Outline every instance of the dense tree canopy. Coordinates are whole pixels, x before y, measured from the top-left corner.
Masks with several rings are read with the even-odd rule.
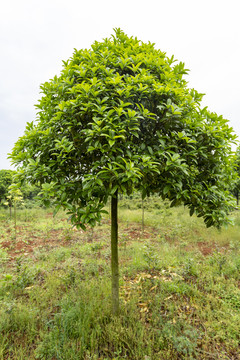
[[[129,194],[135,189],[141,189],[144,195],[158,192],[160,196],[169,198],[174,204],[183,203],[189,206],[191,212],[203,217],[207,225],[221,225],[226,219],[229,203],[229,197],[225,189],[231,178],[231,150],[230,143],[234,138],[233,132],[224,118],[199,107],[202,95],[188,88],[183,76],[187,71],[182,63],[176,63],[173,57],[169,58],[151,43],[145,44],[135,38],[130,38],[118,29],[112,37],[101,42],[95,42],[89,50],[75,50],[72,58],[65,62],[61,74],[41,86],[43,96],[38,105],[39,112],[36,124],[28,123],[25,133],[17,142],[12,153],[13,163],[22,165],[20,172],[32,183],[43,183],[43,192],[47,195],[54,195],[56,207],[64,206],[72,215],[72,221],[82,226],[86,223],[95,224],[108,197],[114,194],[116,190]]]

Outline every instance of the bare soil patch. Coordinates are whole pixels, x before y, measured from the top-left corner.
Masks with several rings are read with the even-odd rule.
[[[38,249],[50,249],[61,246],[68,246],[75,242],[96,242],[110,236],[110,219],[103,219],[102,224],[103,226],[96,229],[89,228],[85,231],[74,228],[68,228],[63,226],[61,229],[48,229],[35,231],[31,225],[32,224],[26,224],[17,226],[17,237],[14,241],[13,230],[8,224],[6,230],[10,240],[3,239],[0,243],[1,247],[7,251],[10,263],[16,258],[22,255],[27,256],[34,257],[34,252]],[[141,242],[146,240],[157,241],[162,236],[171,244],[173,241],[172,237],[165,234],[161,234],[160,230],[151,226],[144,225],[144,230],[142,230],[142,225],[137,223],[130,224],[126,224],[119,222],[119,246],[126,246],[126,244],[136,240]],[[188,244],[185,248],[186,251],[190,251],[199,250],[203,256],[210,256],[216,249],[216,244],[198,241],[200,242]],[[46,220],[52,217],[53,213],[45,213]],[[59,221],[65,223],[66,219],[60,219]],[[227,249],[227,245],[223,249],[223,251]]]

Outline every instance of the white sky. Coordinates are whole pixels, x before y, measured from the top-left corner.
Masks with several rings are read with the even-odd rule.
[[[95,40],[101,41],[104,37],[110,37],[115,27],[119,27],[130,36],[137,36],[139,40],[154,42],[159,49],[185,63],[190,72],[187,78],[189,86],[205,94],[203,105],[228,119],[235,132],[240,136],[240,124],[238,110],[240,99],[240,4],[239,0],[136,0],[10,0],[6,1],[2,0],[0,10],[0,169],[10,169],[10,162],[7,157],[18,137],[23,135],[26,123],[36,118],[36,111],[34,106],[40,98],[39,89],[40,84],[52,78],[55,74],[59,74],[62,66],[62,60],[66,60],[71,57],[74,49],[89,48]]]

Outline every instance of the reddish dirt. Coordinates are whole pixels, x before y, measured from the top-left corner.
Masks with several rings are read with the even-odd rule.
[[[16,258],[22,255],[27,256],[34,256],[34,252],[37,249],[51,249],[60,246],[68,246],[74,242],[91,242],[99,240],[104,236],[106,237],[106,234],[108,230],[99,228],[97,231],[90,229],[84,230],[71,229],[70,234],[66,233],[66,229],[58,230],[54,229],[46,231],[34,231],[28,224],[17,227],[17,236],[15,242],[10,227],[6,230],[10,237],[11,235],[11,240],[5,240],[0,243],[3,249],[7,250],[9,257],[9,261],[11,262]],[[143,232],[140,224],[133,224],[129,225],[125,228],[120,223],[119,230],[119,245],[122,246],[126,242],[137,240],[140,241],[146,239],[155,239],[158,233],[156,229],[146,226]],[[103,224],[111,225],[109,220],[104,220]],[[46,218],[52,217],[51,213],[46,214]]]
[[[144,229],[145,230],[142,230],[142,226],[139,224],[132,224],[127,227],[123,229],[122,228],[122,224],[120,224],[120,239],[125,236],[126,240],[130,240],[139,239],[139,240],[143,239],[151,239],[154,241],[159,234],[159,230],[158,230],[155,228],[149,226],[145,226]]]
[[[226,252],[229,248],[229,244],[225,244],[223,245],[219,248],[216,243],[209,243],[203,242],[199,241],[201,242],[197,242],[197,244],[190,244],[185,247],[185,250],[188,251],[192,251],[197,248],[201,253],[204,256],[208,256],[212,255],[215,251],[218,251],[222,253]]]
[[[0,241],[0,245],[3,249],[7,250],[9,257],[9,261],[11,262],[17,257],[22,255],[27,256],[33,256],[34,251],[37,249],[50,249],[59,246],[68,246],[71,242],[75,241],[83,236],[83,231],[79,230],[71,229],[70,235],[66,231],[66,229],[58,230],[54,229],[42,231],[34,231],[31,226],[26,224],[27,225],[17,226],[17,233],[16,240],[14,240],[14,235],[11,229],[7,227],[6,231],[9,236],[10,240]],[[52,213],[46,214],[46,218],[52,217]]]
[[[203,256],[208,256],[212,254],[215,249],[215,248],[214,244],[208,244],[203,242],[199,242],[196,244],[188,244],[188,245],[184,247],[184,249],[186,252],[190,252],[196,250],[200,251]]]
[[[211,255],[214,250],[215,250],[215,246],[210,246],[210,245],[203,242],[198,242],[197,245],[199,250],[202,254],[202,255],[206,256]]]
[[[94,242],[103,238],[106,238],[108,232],[110,233],[110,229],[108,230],[105,226],[102,230],[100,226],[97,231],[90,229],[84,230],[71,229],[69,233],[64,229],[58,230],[54,229],[46,231],[34,231],[29,224],[17,226],[17,237],[16,241],[12,240],[8,240],[0,241],[0,244],[3,249],[7,250],[10,263],[16,258],[23,255],[26,256],[34,256],[34,251],[37,249],[51,249],[60,246],[68,246],[75,242]],[[119,225],[119,246],[126,246],[126,242],[130,242],[135,240],[142,241],[149,239],[154,242],[159,240],[160,234],[158,229],[146,225],[143,232],[142,229],[141,224],[131,224],[126,227],[121,222]],[[204,256],[211,255],[216,249],[216,245],[203,242],[199,242],[196,244],[190,244],[185,247],[185,251],[192,251],[197,248]],[[6,229],[9,237],[13,238],[13,236],[10,228]],[[163,233],[166,241],[172,242],[173,239],[164,234]],[[108,224],[110,227],[110,220],[103,220],[102,224]],[[52,213],[46,214],[46,218],[52,217]],[[225,251],[227,247],[223,247],[222,250]]]
[[[16,241],[13,240],[1,242],[1,247],[7,250],[9,255],[9,259],[10,261],[17,257],[21,255],[26,255],[24,256],[30,255],[38,248],[52,248],[60,245],[65,246],[69,245],[69,242],[62,238],[60,231],[55,231],[53,230],[49,232],[49,237],[46,239],[44,239],[40,236],[35,236],[30,233],[28,234],[24,231],[24,237],[29,239],[26,241],[21,239],[22,232],[18,233]]]

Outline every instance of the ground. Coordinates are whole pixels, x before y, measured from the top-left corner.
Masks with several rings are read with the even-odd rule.
[[[107,215],[96,228],[85,231],[71,227],[63,211],[54,218],[51,211],[42,209],[18,211],[16,230],[13,219],[9,219],[5,212],[0,213],[0,359],[7,360],[35,359],[58,360],[111,360],[194,360],[240,360],[240,320],[239,316],[240,302],[240,261],[239,214],[235,214],[235,226],[226,230],[206,229],[200,219],[192,217],[181,207],[173,209],[161,208],[146,210],[144,231],[141,225],[141,209],[120,209],[119,230],[120,296],[121,309],[119,319],[111,317],[110,219]]]
[[[34,251],[37,249],[52,249],[58,246],[69,246],[70,242],[66,230],[62,229],[47,229],[44,234],[34,232],[31,226],[25,224],[17,227],[17,237],[15,241],[11,240],[5,240],[1,241],[1,247],[8,252],[10,262],[14,261],[14,259],[20,255],[28,256],[32,256]],[[129,242],[136,240],[146,239],[150,239],[154,240],[158,235],[161,235],[161,229],[154,227],[145,225],[143,231],[141,224],[136,223],[134,224],[128,224],[126,228],[125,224],[120,223],[120,231]],[[101,238],[102,232],[97,232],[92,229],[87,229],[87,231],[79,230],[72,228],[71,231],[71,242],[80,240],[89,242],[93,242],[97,241]],[[217,245],[213,242],[209,244],[208,242],[200,241],[194,244],[184,246],[185,251],[191,251],[196,248],[205,256],[211,255],[216,249]],[[165,239],[172,244],[178,244],[177,238],[165,234]],[[6,224],[6,232],[10,235],[12,228],[11,224]],[[45,215],[46,220],[53,217],[53,213],[49,212]],[[221,251],[226,251],[228,247],[228,244],[221,247]],[[110,225],[110,220],[103,220],[104,223]],[[62,219],[62,223],[66,224],[66,219]]]

